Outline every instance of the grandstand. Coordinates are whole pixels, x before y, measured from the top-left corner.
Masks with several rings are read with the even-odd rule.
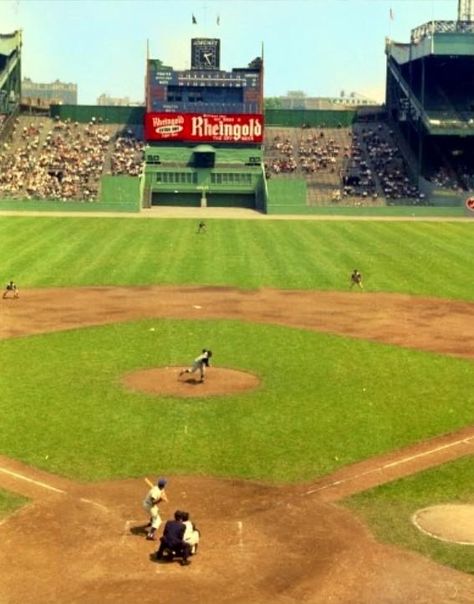
[[[220,68],[220,39],[200,38],[191,39],[191,68],[180,72],[156,59],[147,58],[145,107],[109,107],[66,105],[53,105],[39,116],[30,106],[21,107],[21,32],[0,36],[0,197],[8,199],[94,202],[118,194],[122,200],[133,194],[142,209],[157,205],[198,206],[237,206],[273,212],[283,205],[297,204],[300,212],[316,206],[462,205],[468,192],[474,191],[474,84],[470,75],[474,67],[474,22],[464,0],[460,0],[458,20],[432,22],[413,29],[409,44],[386,40],[387,77],[385,106],[342,111],[268,109],[263,130],[263,59],[258,57],[245,66],[226,71]]]
[[[472,78],[474,66],[474,22],[470,13],[466,13],[465,2],[459,2],[458,21],[434,21],[422,25],[412,30],[409,43],[402,44],[387,40],[386,46],[387,64],[387,82],[386,103],[389,122],[396,133],[401,147],[417,178],[419,186],[434,203],[447,201],[446,191],[451,193],[449,202],[457,205],[474,186],[474,84]]]
[[[0,34],[0,141],[7,135],[11,124],[18,111],[21,95],[21,50],[22,40],[20,31],[16,31],[10,34]]]
[[[10,199],[74,201],[95,201],[100,198],[101,177],[107,175],[123,175],[138,176],[143,162],[143,142],[136,139],[132,131],[125,129],[121,126],[100,123],[93,117],[89,123],[82,123],[34,115],[20,115],[13,123],[10,142],[4,143],[0,156],[0,196]]]

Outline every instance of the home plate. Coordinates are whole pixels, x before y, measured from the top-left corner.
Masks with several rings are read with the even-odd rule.
[[[443,504],[421,509],[416,512],[412,517],[413,524],[422,532],[434,538],[445,541],[466,545],[474,545],[474,505],[464,504]]]

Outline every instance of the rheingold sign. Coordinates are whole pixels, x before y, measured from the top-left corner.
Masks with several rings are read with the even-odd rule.
[[[259,114],[216,114],[151,112],[145,115],[145,139],[151,141],[177,141],[200,142],[249,143],[261,143],[263,139],[263,116]]]

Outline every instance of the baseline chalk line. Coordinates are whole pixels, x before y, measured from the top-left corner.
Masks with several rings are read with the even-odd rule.
[[[341,479],[320,487],[306,491],[304,494],[307,495],[313,494],[357,479],[362,477],[407,463],[416,459],[430,455],[449,448],[457,446],[461,444],[470,444],[474,437],[470,437],[458,440],[415,455],[409,456],[396,461],[385,464],[360,473],[356,475]]]
[[[32,479],[27,477],[23,475],[0,467],[0,472],[11,476],[18,479],[28,482],[49,490],[59,493],[66,493],[66,491],[52,486],[43,482]]]

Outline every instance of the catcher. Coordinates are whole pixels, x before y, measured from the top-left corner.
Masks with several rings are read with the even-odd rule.
[[[212,356],[212,351],[207,349],[203,349],[201,354],[195,359],[191,367],[187,369],[182,370],[179,375],[180,377],[187,373],[194,373],[199,370],[200,374],[200,381],[204,383],[205,375],[205,369],[210,366],[210,360]]]
[[[162,522],[159,511],[158,504],[162,502],[169,502],[165,491],[165,487],[167,483],[166,479],[161,478],[157,480],[157,484],[150,489],[143,503],[143,507],[150,514],[150,521],[147,527],[149,530],[146,539],[149,540],[156,540],[155,534]]]

